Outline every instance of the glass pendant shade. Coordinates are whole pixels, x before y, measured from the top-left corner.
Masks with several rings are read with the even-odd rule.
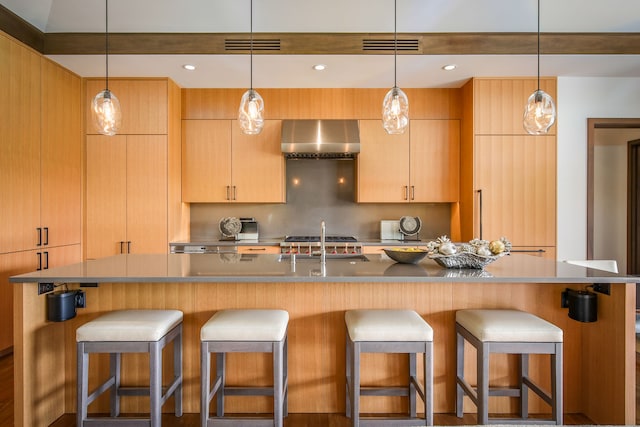
[[[238,120],[243,133],[251,135],[256,135],[260,133],[264,126],[264,102],[262,97],[253,89],[249,89],[244,94],[240,103]]]
[[[119,100],[112,92],[107,89],[96,94],[92,102],[92,117],[97,130],[101,134],[111,136],[115,135],[119,131],[121,126],[122,116]]]
[[[546,134],[551,126],[555,123],[556,117],[556,111],[555,104],[552,97],[542,90],[536,90],[528,99],[523,118],[523,126],[527,133],[534,135]]]
[[[403,134],[409,125],[409,105],[407,96],[399,87],[393,87],[386,95],[383,101],[382,116],[383,114],[383,126],[388,134]]]

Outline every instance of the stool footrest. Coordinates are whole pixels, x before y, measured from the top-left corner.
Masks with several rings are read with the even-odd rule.
[[[488,417],[489,424],[494,425],[557,425],[556,421],[548,419],[532,418],[525,418],[527,419],[519,418],[496,418]]]
[[[360,389],[360,395],[365,396],[408,396],[409,394],[408,386],[393,386],[382,387],[362,386]]]
[[[122,427],[151,427],[151,421],[148,419],[106,418],[88,418],[83,421],[84,425],[85,426],[89,427],[93,426],[98,427],[113,426]]]
[[[207,427],[225,426],[234,427],[273,427],[274,423],[273,419],[259,418],[247,418],[235,417],[231,416],[226,418],[220,418],[216,417],[208,418],[207,423]]]
[[[267,386],[263,387],[249,386],[225,386],[224,391],[225,395],[232,396],[273,396],[274,392],[272,387]]]
[[[359,425],[362,427],[378,427],[382,426],[387,427],[394,427],[417,426],[425,426],[425,418],[410,417],[412,418],[396,418],[382,417],[360,416],[359,421]]]

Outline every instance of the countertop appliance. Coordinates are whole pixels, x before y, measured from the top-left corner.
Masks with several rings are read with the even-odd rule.
[[[403,240],[403,235],[400,230],[400,220],[381,220],[380,225],[380,240]]]
[[[241,216],[240,221],[241,225],[241,229],[237,236],[237,240],[259,240],[259,233],[258,224],[255,218],[242,218]]]
[[[283,242],[280,242],[281,252],[283,254],[319,255],[320,251],[321,241],[320,236],[286,236]],[[356,238],[352,236],[326,236],[325,240],[325,244],[327,255],[337,256],[358,255],[362,254],[362,245],[358,243]]]

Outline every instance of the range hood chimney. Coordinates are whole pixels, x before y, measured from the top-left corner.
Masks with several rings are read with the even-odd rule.
[[[281,148],[286,158],[338,158],[353,159],[360,151],[359,127],[357,120],[282,120],[282,131]]]

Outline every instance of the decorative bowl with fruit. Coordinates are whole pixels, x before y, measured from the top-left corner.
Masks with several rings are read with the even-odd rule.
[[[417,248],[411,247],[401,247],[399,248],[384,248],[384,251],[390,258],[399,263],[411,264],[415,264],[421,260],[427,255],[428,251],[424,249]]]
[[[427,244],[428,252],[428,257],[440,265],[447,268],[468,269],[482,269],[499,258],[510,252],[511,248],[511,244],[504,236],[497,240],[490,241],[478,239],[473,239],[467,243],[455,244],[446,236],[442,236],[437,239]]]

